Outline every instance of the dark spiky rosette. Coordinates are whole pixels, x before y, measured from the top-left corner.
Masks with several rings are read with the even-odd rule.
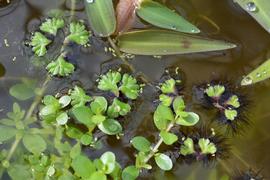
[[[174,146],[174,150],[170,152],[170,155],[175,157],[184,162],[189,164],[196,161],[202,161],[204,165],[208,165],[212,163],[217,159],[224,159],[228,157],[229,146],[226,142],[226,138],[221,135],[216,133],[214,129],[210,129],[205,127],[199,128],[191,128],[193,129],[188,128],[182,129],[181,132],[177,132],[179,138],[178,142],[176,142]]]
[[[242,172],[238,172],[236,176],[232,177],[233,180],[264,180],[264,178],[260,173],[260,171],[256,172],[251,169],[250,170]]]
[[[184,77],[183,72],[180,71],[179,67],[171,67],[167,68],[162,76],[161,76],[160,80],[157,85],[156,85],[159,90],[157,93],[157,97],[155,98],[160,100],[158,101],[167,106],[170,106],[173,101],[175,97],[179,96],[182,92],[184,87],[183,86],[183,81]]]
[[[248,100],[244,94],[239,92],[239,90],[231,85],[231,84],[227,82],[213,81],[209,82],[211,83],[205,83],[194,87],[193,90],[194,95],[197,101],[203,105],[204,107],[216,109],[218,111],[216,120],[220,123],[227,126],[227,131],[237,133],[242,130],[240,126],[248,124],[247,111]]]

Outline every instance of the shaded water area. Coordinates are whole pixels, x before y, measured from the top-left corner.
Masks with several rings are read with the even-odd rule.
[[[192,98],[192,87],[197,84],[215,79],[229,80],[233,84],[238,86],[243,75],[256,67],[266,59],[270,57],[270,34],[258,25],[253,19],[230,0],[191,0],[187,1],[173,0],[167,0],[167,6],[173,8],[181,13],[200,28],[203,36],[224,40],[235,43],[239,47],[228,51],[171,56],[156,58],[149,56],[137,56],[129,62],[133,65],[137,72],[145,74],[150,81],[158,82],[166,67],[179,67],[184,73],[184,92],[189,107],[201,116],[201,123],[210,121],[211,114],[200,106],[193,103]],[[251,104],[248,110],[249,114],[250,126],[246,128],[243,134],[229,139],[232,146],[232,153],[227,161],[217,162],[217,166],[204,167],[200,164],[185,165],[177,162],[172,171],[165,173],[155,168],[143,176],[144,179],[185,179],[190,180],[194,179],[207,180],[218,179],[229,171],[233,173],[251,168],[261,170],[266,179],[270,178],[270,132],[270,113],[269,109],[270,95],[270,80],[256,85],[244,88],[243,91],[248,94]],[[19,1],[13,0],[9,6],[2,8],[2,0],[0,7],[0,118],[4,117],[6,113],[10,110],[15,99],[9,96],[9,88],[24,77],[35,79],[41,83],[45,78],[46,71],[42,64],[35,62],[40,60],[31,58],[24,45],[24,41],[28,34],[33,31],[51,8],[58,8],[68,11],[70,10],[70,1],[58,0],[23,0]],[[153,101],[156,95],[153,88],[146,87],[138,106],[130,116],[130,120],[124,124],[125,135],[120,141],[113,137],[104,137],[104,149],[95,151],[87,147],[83,150],[92,158],[98,157],[104,152],[109,150],[114,152],[120,164],[124,166],[133,162],[134,152],[129,143],[130,138],[136,135],[148,136],[153,140],[157,132],[153,124],[152,114],[154,110]],[[109,67],[119,64],[121,60],[104,51],[105,44],[101,39],[93,38],[91,50],[77,49],[72,55],[72,59],[77,66],[75,74],[71,77],[64,80],[58,79],[51,81],[46,94],[54,94],[63,89],[70,88],[72,83],[78,82],[86,89],[92,89],[98,74],[102,72]],[[78,3],[76,10],[76,16],[86,19],[82,4]],[[31,104],[31,100],[21,103],[26,109]]]

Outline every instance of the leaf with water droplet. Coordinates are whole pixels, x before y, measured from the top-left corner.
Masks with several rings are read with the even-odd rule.
[[[261,65],[255,69],[242,79],[241,84],[243,86],[254,84],[258,82],[260,82],[265,80],[269,78],[270,78],[270,59],[269,59],[266,61]]]
[[[149,0],[144,0],[136,10],[139,17],[153,25],[163,28],[181,32],[190,33],[199,33],[200,31],[198,28],[186,20],[181,16],[172,10],[161,4],[160,3]]]
[[[118,45],[121,51],[128,53],[140,55],[164,55],[183,54],[205,52],[223,50],[230,49],[236,47],[234,44],[228,43],[223,41],[207,39],[202,37],[197,36],[183,33],[170,31],[166,30],[149,29],[147,30],[141,30],[129,32],[120,35],[118,41]]]
[[[269,0],[235,0],[235,2],[239,4],[242,8],[254,18],[266,31],[270,33],[270,9]]]

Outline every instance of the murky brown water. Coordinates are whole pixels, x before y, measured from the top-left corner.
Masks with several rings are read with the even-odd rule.
[[[138,56],[131,62],[138,72],[142,72],[153,81],[158,81],[167,66],[179,66],[185,74],[185,92],[187,99],[191,100],[191,87],[196,84],[218,78],[229,79],[234,84],[238,85],[242,75],[248,72],[269,57],[270,34],[266,32],[250,17],[230,0],[192,0],[188,1],[172,0],[167,0],[168,7],[173,7],[199,26],[202,31],[202,35],[235,43],[239,46],[233,50],[222,52],[205,53],[176,56],[168,56],[157,59],[152,57]],[[70,9],[70,2],[55,0],[44,1],[38,0],[21,0],[15,10],[14,6],[10,5],[11,10],[0,9],[0,119],[10,109],[14,99],[8,95],[8,88],[18,81],[20,77],[27,77],[42,80],[46,71],[33,66],[23,49],[22,42],[28,32],[32,30],[42,16],[51,8]],[[269,109],[270,99],[270,81],[245,88],[253,102],[249,110],[251,125],[242,136],[233,137],[230,141],[233,145],[233,154],[226,165],[233,173],[236,169],[245,170],[252,168],[258,170],[262,169],[262,173],[267,177],[270,177],[270,132],[270,113]],[[142,96],[143,101],[136,113],[131,114],[131,119],[127,124],[125,128],[128,133],[120,142],[113,138],[105,139],[105,148],[98,152],[87,149],[84,150],[92,157],[98,156],[108,149],[115,152],[120,163],[124,165],[132,162],[133,153],[128,146],[129,138],[139,134],[149,136],[153,135],[156,131],[153,126],[151,117],[153,95],[151,88],[147,88]],[[68,87],[72,81],[78,80],[88,89],[93,86],[93,81],[109,59],[112,64],[121,62],[117,59],[113,59],[109,54],[105,53],[102,44],[97,41],[90,52],[78,53],[75,60],[79,68],[71,78],[64,81],[55,81],[50,84],[49,93],[54,93],[61,88]],[[189,165],[176,164],[172,172],[165,173],[156,169],[145,179],[175,179],[200,180],[219,179],[226,171],[223,165],[217,162],[217,166],[208,168],[203,167],[199,164]],[[208,121],[206,111],[197,106],[193,109],[202,116],[202,121]],[[76,15],[85,19],[85,14],[79,7]],[[31,102],[27,102],[23,104],[28,107]]]

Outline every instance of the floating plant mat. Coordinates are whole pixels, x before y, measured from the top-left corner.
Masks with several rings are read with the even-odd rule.
[[[262,28],[245,14],[240,17],[236,16],[238,9],[231,7],[237,5],[228,1],[197,0],[187,1],[153,1],[147,0],[142,4],[138,1],[85,0],[78,4],[71,1],[61,3],[57,10],[50,11],[49,15],[38,10],[49,9],[52,4],[37,6],[29,1],[21,1],[21,6],[12,13],[0,18],[0,57],[0,173],[1,179],[88,179],[92,180],[101,179],[198,179],[206,180],[244,178],[261,179],[261,174],[269,176],[269,125],[268,105],[270,98],[268,86],[260,83],[241,88],[239,83],[243,74],[254,78],[253,83],[268,78],[268,71],[260,67],[252,73],[246,71],[262,63],[261,55],[267,53],[270,40]],[[221,29],[214,36],[205,27],[214,24]],[[234,24],[246,30],[239,34]],[[265,169],[258,174],[261,165]],[[131,3],[120,7],[120,3]],[[86,7],[84,11],[81,7],[83,3]],[[131,9],[118,9],[127,6]],[[263,67],[268,67],[267,60]]]

